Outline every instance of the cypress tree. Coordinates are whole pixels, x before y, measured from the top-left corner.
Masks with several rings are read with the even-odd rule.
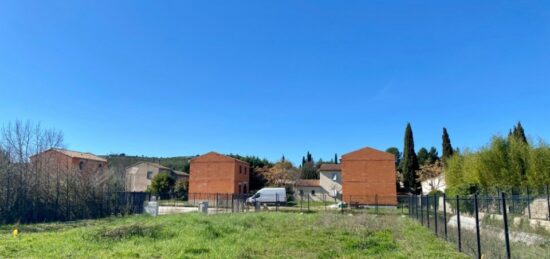
[[[514,129],[513,134],[514,138],[515,136],[516,140],[518,140],[526,144],[527,144],[527,139],[523,128],[521,124],[521,122],[518,122]]]
[[[336,153],[335,152],[334,159],[334,163],[337,164],[339,163],[338,158]]]
[[[443,130],[442,141],[442,148],[443,152],[442,157],[444,159],[451,157],[454,153],[454,151],[451,144],[451,141],[446,128],[444,126]]]
[[[409,122],[406,128],[404,140],[403,157],[401,164],[401,171],[404,176],[404,180],[405,188],[409,190],[412,193],[417,194],[420,192],[419,183],[417,180],[417,175],[416,173],[419,168],[417,157],[415,152],[414,145],[413,133]]]

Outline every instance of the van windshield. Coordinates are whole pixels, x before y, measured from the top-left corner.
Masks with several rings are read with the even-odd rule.
[[[253,198],[257,198],[260,197],[260,193],[256,193],[253,197]]]

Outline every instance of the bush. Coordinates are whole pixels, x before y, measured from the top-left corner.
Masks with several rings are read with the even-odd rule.
[[[174,186],[174,179],[169,176],[168,174],[164,173],[158,173],[152,180],[151,187],[150,189],[152,194],[157,195],[162,199],[165,199],[169,198]]]

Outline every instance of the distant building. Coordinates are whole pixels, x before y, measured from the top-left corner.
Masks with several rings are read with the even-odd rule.
[[[314,179],[300,179],[295,182],[294,190],[294,194],[295,198],[299,200],[299,199],[303,198],[304,201],[308,199],[312,201],[320,201],[325,199],[329,199],[331,198],[327,192],[320,186],[320,180]]]
[[[31,163],[34,166],[38,166],[42,168],[47,168],[55,170],[72,171],[90,175],[102,176],[108,174],[108,164],[106,159],[95,155],[94,154],[55,148],[53,148],[34,155],[30,157]]]
[[[128,191],[135,192],[142,192],[146,191],[151,184],[153,178],[160,173],[166,173],[175,180],[182,179],[189,179],[189,174],[171,169],[167,167],[161,165],[157,163],[145,162],[139,162],[135,164],[126,168],[125,172],[126,174],[126,187]]]
[[[368,147],[366,147],[343,155],[341,161],[342,190],[343,200],[354,204],[369,205],[377,203],[381,205],[397,205],[396,192],[396,180],[395,155]]]
[[[250,168],[248,163],[237,159],[214,152],[211,152],[190,160],[189,198],[194,200],[195,194],[244,194],[249,192],[249,170]]]
[[[342,183],[341,164],[322,164],[319,169],[320,173],[320,177],[319,184],[322,189],[331,197],[340,197],[342,192]]]

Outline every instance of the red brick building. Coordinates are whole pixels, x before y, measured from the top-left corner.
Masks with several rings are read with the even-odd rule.
[[[81,152],[62,149],[53,148],[31,156],[30,159],[32,164],[41,168],[46,168],[55,170],[70,171],[89,174],[106,174],[108,171],[108,165],[107,160],[94,154]]]
[[[397,205],[396,192],[396,177],[395,158],[393,154],[377,150],[369,147],[366,147],[343,155],[341,161],[342,185],[342,190],[343,200],[348,203],[351,199],[352,204],[375,204],[376,202],[381,205]]]
[[[240,160],[213,152],[211,152],[201,156],[191,159],[190,164],[189,191],[189,198],[192,199],[199,194],[241,194],[248,193],[249,189],[249,164]]]

